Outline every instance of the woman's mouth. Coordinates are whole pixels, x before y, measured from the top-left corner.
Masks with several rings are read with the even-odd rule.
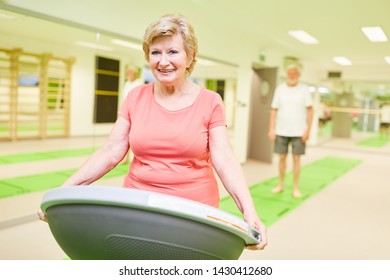
[[[174,69],[158,69],[159,72],[164,73],[170,73],[174,71]]]

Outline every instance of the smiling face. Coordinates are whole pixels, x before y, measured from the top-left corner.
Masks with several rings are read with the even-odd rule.
[[[187,69],[190,65],[192,61],[188,56],[184,48],[184,42],[182,37],[178,34],[171,36],[161,36],[154,39],[151,44],[149,50],[148,61],[153,74],[157,81],[166,86],[171,86],[184,80],[187,78]]]

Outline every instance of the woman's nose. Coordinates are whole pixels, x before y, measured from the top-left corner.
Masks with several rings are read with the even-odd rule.
[[[160,59],[159,64],[162,65],[168,65],[169,63],[169,59],[167,55],[168,54],[164,54],[164,52],[160,57]]]

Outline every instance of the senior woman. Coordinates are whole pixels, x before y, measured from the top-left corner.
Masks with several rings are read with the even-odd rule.
[[[193,28],[185,17],[176,15],[166,15],[149,25],[145,32],[143,46],[145,57],[156,80],[155,82],[139,86],[130,91],[120,109],[118,118],[105,145],[91,156],[81,168],[66,181],[63,185],[81,185],[90,184],[100,178],[121,162],[131,146],[134,156],[129,171],[124,180],[124,187],[158,192],[194,200],[218,208],[219,200],[218,185],[213,171],[213,167],[227,190],[241,211],[246,222],[260,231],[262,239],[258,245],[248,245],[248,249],[262,249],[267,245],[266,229],[258,217],[240,165],[229,146],[224,109],[221,97],[216,93],[201,87],[187,79],[195,66],[198,46]],[[41,211],[40,218],[45,219]]]

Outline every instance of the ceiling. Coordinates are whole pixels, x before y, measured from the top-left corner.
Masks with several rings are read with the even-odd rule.
[[[343,85],[354,90],[384,94],[390,94],[390,65],[385,62],[384,57],[390,55],[390,42],[380,43],[370,43],[359,28],[380,25],[390,39],[390,0],[296,0],[292,1],[280,0],[207,0],[123,1],[119,0],[95,1],[93,6],[87,1],[70,0],[66,1],[21,0],[0,1],[0,9],[26,14],[23,20],[9,24],[0,19],[0,31],[27,36],[40,36],[43,40],[47,39],[60,41],[81,36],[84,40],[94,36],[93,29],[105,31],[107,36],[119,35],[127,39],[140,42],[145,28],[151,21],[165,13],[179,13],[188,17],[195,27],[200,44],[199,48],[201,56],[225,62],[230,65],[239,65],[242,53],[253,52],[253,59],[257,59],[261,53],[268,59],[275,55],[297,57],[305,65],[314,65],[322,74],[321,82],[329,82],[327,75],[328,71],[341,71]],[[288,35],[288,30],[303,29],[320,40],[318,45],[305,45]],[[332,61],[332,56],[344,56],[352,61],[353,66],[340,66]],[[73,24],[73,27],[60,27],[62,23]],[[58,22],[48,25],[47,20]],[[36,20],[36,15],[46,20]],[[274,62],[265,60],[265,64]],[[36,32],[45,29],[44,33]],[[85,33],[88,29],[89,35]]]

